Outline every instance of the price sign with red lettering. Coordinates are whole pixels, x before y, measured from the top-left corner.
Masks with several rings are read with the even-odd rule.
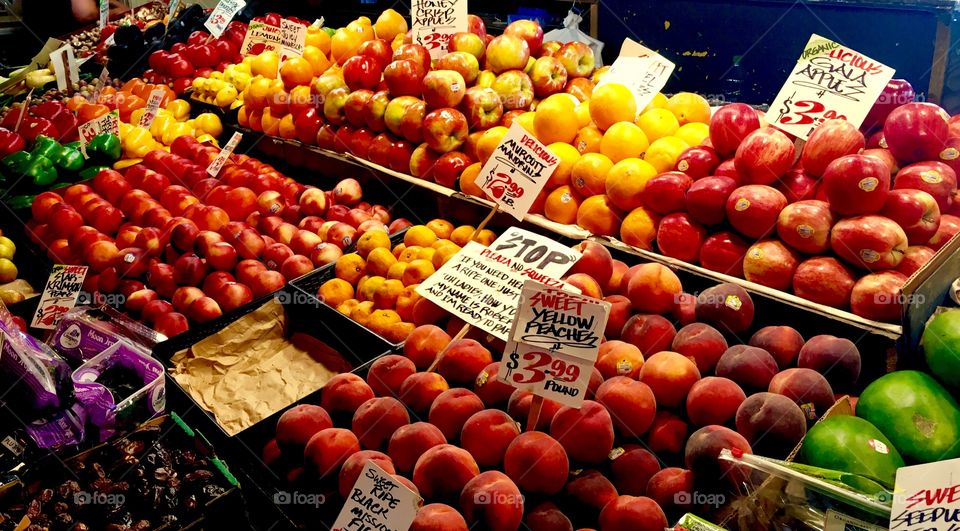
[[[240,51],[241,55],[246,56],[255,56],[269,50],[278,51],[281,49],[282,33],[281,27],[271,25],[258,21],[251,21],[248,25],[246,33]]]
[[[88,270],[87,266],[55,264],[40,298],[40,302],[34,315],[30,326],[35,328],[48,329],[55,329],[67,311],[75,306]]]
[[[449,41],[453,34],[467,31],[468,25],[467,0],[413,0],[411,4],[412,34],[413,42],[425,46],[430,52],[431,58],[438,59],[447,53]]]
[[[960,459],[951,459],[932,463],[902,467],[897,470],[889,526],[890,531],[924,531],[933,530],[944,531],[957,530],[960,516]],[[889,453],[889,449],[884,445],[881,451],[875,444],[866,450],[884,453]]]
[[[535,199],[559,164],[559,157],[554,154],[543,144],[515,121],[478,174],[475,183],[504,210],[520,220],[526,215]]]
[[[219,38],[235,15],[245,6],[245,0],[220,0],[204,24],[205,28],[209,31],[214,38]]]
[[[806,140],[816,127],[827,119],[845,119],[856,127],[860,126],[881,93],[894,74],[895,70],[835,41],[813,34],[804,48],[796,65],[767,112],[767,118],[777,128]]]
[[[116,109],[111,112],[80,125],[78,128],[79,139],[81,151],[85,158],[87,157],[85,146],[95,136],[102,133],[110,133],[119,136],[119,113]]]
[[[519,389],[574,407],[579,407],[582,403],[606,324],[610,308],[609,302],[559,289],[552,288],[527,280],[522,288],[520,301],[505,350],[504,370],[498,373],[498,379]]]
[[[631,39],[627,38],[622,45],[620,54],[601,79],[597,87],[610,83],[624,84],[633,93],[636,104],[637,113],[641,112],[663,88],[669,80],[675,68],[675,64],[654,51]]]

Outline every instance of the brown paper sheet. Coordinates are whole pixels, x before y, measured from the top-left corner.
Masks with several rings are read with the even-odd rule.
[[[275,298],[260,308],[194,345],[189,349],[176,353],[170,361],[175,365],[171,375],[203,408],[212,413],[220,426],[230,435],[234,435],[319,389],[344,366],[328,368],[308,351],[297,347],[285,338],[287,320],[283,307]]]

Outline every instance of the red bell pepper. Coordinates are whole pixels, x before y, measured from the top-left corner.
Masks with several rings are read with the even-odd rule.
[[[5,128],[0,128],[0,158],[5,157],[15,152],[24,150],[26,146],[26,143],[24,139],[20,134]]]
[[[33,143],[37,136],[44,135],[53,138],[57,138],[58,132],[52,122],[45,118],[30,116],[25,116],[19,132],[28,143]]]

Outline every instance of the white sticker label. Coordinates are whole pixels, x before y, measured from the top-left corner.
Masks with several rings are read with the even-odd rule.
[[[50,60],[53,66],[55,77],[56,77],[58,90],[62,91],[66,90],[79,80],[79,71],[73,49],[70,45],[66,45],[50,53]]]
[[[559,157],[554,154],[543,144],[515,121],[493,153],[481,169],[475,181],[478,186],[504,210],[520,220],[526,215],[537,196],[559,164]]]

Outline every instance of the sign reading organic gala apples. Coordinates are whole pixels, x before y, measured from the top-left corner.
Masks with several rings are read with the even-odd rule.
[[[767,112],[767,118],[775,127],[805,140],[819,124],[828,119],[844,119],[859,128],[887,84],[893,77],[895,70],[839,43],[813,33],[804,48],[796,65]]]
[[[481,169],[475,183],[502,208],[521,221],[559,163],[559,158],[543,144],[515,121]]]
[[[619,56],[602,77],[597,87],[611,83],[623,84],[633,93],[638,114],[644,109],[663,88],[669,80],[675,68],[675,64],[654,51],[628,38],[623,42]]]
[[[413,0],[411,4],[412,36],[413,42],[424,46],[429,50],[432,59],[438,59],[447,53],[449,40],[454,33],[467,31],[468,23],[467,0]]]
[[[372,462],[368,461],[364,466],[357,480],[354,484],[341,511],[330,531],[360,531],[364,530],[405,531],[409,529],[422,503],[422,499]]]

